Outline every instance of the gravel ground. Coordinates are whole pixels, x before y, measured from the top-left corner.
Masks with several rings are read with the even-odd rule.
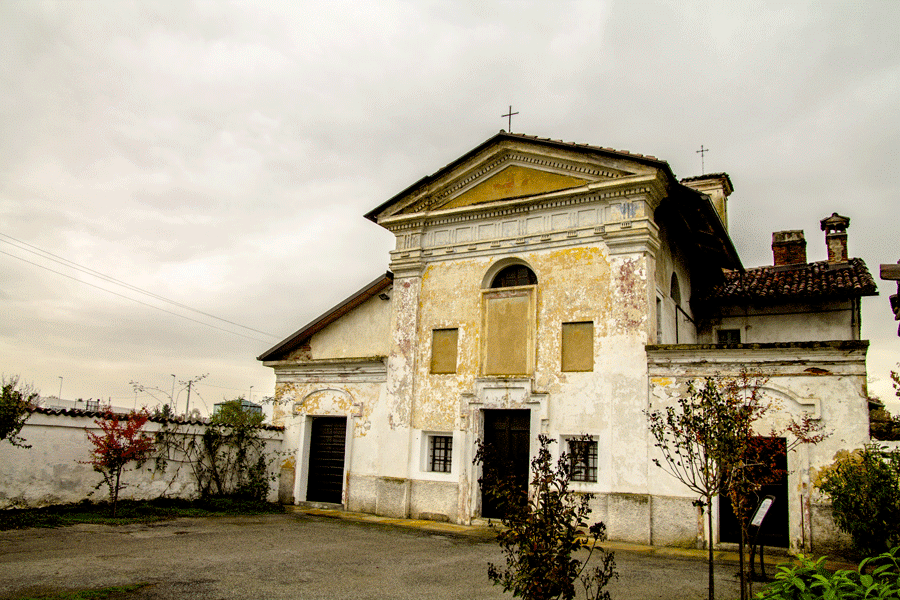
[[[156,524],[120,526],[84,525],[55,529],[34,529],[0,532],[0,599],[14,599],[60,591],[146,583],[146,587],[116,597],[153,600],[191,598],[200,600],[265,599],[460,599],[468,600],[510,598],[486,579],[487,562],[503,562],[499,548],[494,541],[377,524],[352,522],[294,513],[249,517],[185,518]],[[620,579],[611,586],[613,599],[706,599],[706,562],[618,551],[616,555]],[[717,598],[738,597],[734,565],[717,565]]]

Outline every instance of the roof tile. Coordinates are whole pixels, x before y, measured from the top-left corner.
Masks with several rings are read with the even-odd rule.
[[[792,266],[788,268],[768,266],[748,269],[744,272],[734,271],[725,271],[725,281],[699,297],[699,301],[721,304],[726,304],[739,301],[773,301],[795,299],[847,298],[877,295],[877,287],[863,260],[855,258],[844,264],[837,265],[824,261]]]

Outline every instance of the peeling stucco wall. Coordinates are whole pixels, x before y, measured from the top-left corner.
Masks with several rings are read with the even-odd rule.
[[[83,500],[106,501],[108,497],[106,485],[96,488],[103,478],[87,462],[90,457],[91,446],[87,439],[86,430],[96,433],[100,431],[92,417],[34,413],[29,417],[20,434],[32,448],[17,448],[4,441],[0,446],[0,508],[32,507],[79,502]],[[190,498],[198,496],[196,484],[188,468],[178,470],[173,463],[163,472],[155,470],[154,461],[150,459],[142,468],[126,471],[123,477],[124,486],[120,492],[120,499],[152,499],[160,496]],[[281,451],[282,431],[265,431],[263,435],[270,453]],[[276,501],[278,497],[278,480],[270,484],[269,501]],[[144,429],[151,434],[158,430],[159,424],[150,421]],[[190,425],[187,430],[196,435],[202,434],[202,426]],[[280,463],[277,459],[270,469],[273,475],[278,475]]]
[[[751,344],[726,349],[714,346],[657,346],[648,348],[650,384],[650,408],[656,410],[672,404],[687,393],[688,382],[708,377],[733,379],[749,368],[764,379],[760,392],[770,408],[756,426],[759,435],[782,434],[791,421],[807,414],[823,426],[829,437],[815,445],[800,445],[788,454],[789,538],[792,549],[803,549],[811,540],[814,549],[826,550],[845,546],[845,539],[836,530],[827,515],[822,497],[811,485],[820,469],[832,463],[838,451],[860,447],[869,441],[865,359],[867,342],[830,342],[829,343]],[[690,498],[690,492],[674,479],[657,468],[651,475],[651,494]],[[801,498],[811,498],[812,518],[805,514]],[[662,458],[654,448],[655,458]]]

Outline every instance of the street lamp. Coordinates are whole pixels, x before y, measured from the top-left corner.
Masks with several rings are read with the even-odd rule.
[[[173,378],[172,389],[170,396],[171,401],[173,405],[172,407],[173,413],[175,409],[174,403],[175,405],[175,399],[174,395],[175,385],[176,375],[174,374],[170,374]]]
[[[59,389],[58,400],[61,400],[61,392],[62,388],[63,378],[62,376],[58,376],[58,377],[60,380],[60,385]]]
[[[248,400],[252,403],[252,390],[254,386],[251,385],[250,388]]]

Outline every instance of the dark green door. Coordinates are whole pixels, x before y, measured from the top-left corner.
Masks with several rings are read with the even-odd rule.
[[[325,502],[340,504],[342,500],[346,422],[346,417],[315,417],[312,422],[312,426],[309,459],[309,472],[307,490],[307,501]]]
[[[529,478],[530,448],[530,410],[485,410],[484,415],[484,429],[485,457],[483,465],[483,473],[505,478],[522,494],[527,494]],[[487,492],[482,484],[482,505],[481,516],[488,518],[500,518],[502,514],[500,504]]]

